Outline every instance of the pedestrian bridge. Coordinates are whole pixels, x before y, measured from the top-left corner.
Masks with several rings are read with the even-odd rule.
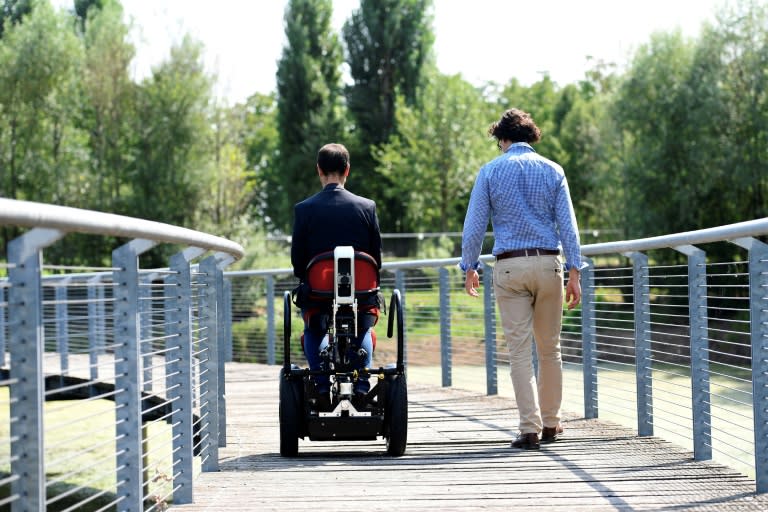
[[[497,324],[490,272],[483,272],[483,298],[466,297],[456,259],[386,262],[381,278],[384,291],[399,289],[404,302],[409,390],[409,443],[404,457],[386,457],[383,442],[301,442],[297,458],[280,458],[277,428],[277,376],[282,357],[282,295],[294,285],[290,269],[227,270],[244,252],[238,244],[216,236],[149,221],[55,206],[0,199],[0,223],[9,242],[0,266],[0,510],[302,510],[312,506],[450,510],[481,509],[646,510],[764,510],[768,508],[768,262],[768,219],[646,239],[586,245],[581,249],[590,266],[582,273],[583,305],[566,316],[563,331],[565,437],[535,453],[509,450],[518,419],[507,373],[508,357]],[[104,265],[85,268],[66,264],[67,242],[85,236]],[[394,357],[394,344],[380,332],[375,361],[383,365]],[[165,258],[165,265],[142,265],[151,253]]]

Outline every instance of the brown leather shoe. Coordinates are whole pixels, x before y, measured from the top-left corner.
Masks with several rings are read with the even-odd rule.
[[[535,450],[540,448],[540,444],[538,434],[534,433],[519,433],[516,439],[511,443],[511,447],[516,449]]]
[[[541,440],[540,442],[546,444],[555,442],[563,432],[563,427],[559,424],[555,427],[544,427],[542,431]]]

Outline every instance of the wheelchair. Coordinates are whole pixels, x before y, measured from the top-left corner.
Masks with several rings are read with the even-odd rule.
[[[284,359],[280,374],[279,396],[280,454],[285,457],[298,456],[299,438],[314,441],[370,441],[383,437],[386,441],[386,452],[392,456],[404,455],[407,442],[408,405],[404,350],[404,321],[400,292],[396,289],[392,292],[388,314],[387,337],[392,338],[396,318],[397,355],[396,362],[375,368],[359,368],[359,357],[366,356],[347,349],[357,335],[358,315],[372,299],[379,296],[378,267],[375,260],[368,254],[354,251],[352,247],[342,246],[313,258],[306,269],[310,300],[328,319],[325,339],[320,352],[320,370],[299,367],[291,362],[291,292],[284,293]],[[362,403],[353,399],[353,385],[360,379],[374,380]],[[331,390],[323,402],[316,391],[315,377],[325,375],[330,379]]]

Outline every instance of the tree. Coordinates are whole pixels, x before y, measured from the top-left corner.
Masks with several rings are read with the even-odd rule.
[[[610,90],[598,95],[594,84],[590,81],[577,84],[569,84],[557,92],[550,114],[552,118],[548,124],[550,130],[542,133],[544,139],[537,149],[563,166],[567,178],[579,225],[582,230],[596,231],[615,230],[621,227],[620,223],[623,199],[619,178],[620,163],[611,135],[614,131],[611,126],[606,103]],[[543,146],[551,137],[556,140],[557,156],[547,154]],[[612,80],[605,78],[602,84],[607,85]]]
[[[107,1],[114,6],[120,7],[118,0],[74,0],[74,7],[75,15],[78,19],[81,31],[85,33],[85,28],[88,17],[92,14],[91,9],[92,7],[96,11],[101,10]]]
[[[240,136],[243,132],[242,119],[237,110],[214,105],[212,118],[211,147],[210,154],[214,155],[209,163],[209,167],[202,177],[204,188],[196,213],[196,229],[215,232],[227,238],[246,236],[250,232],[251,208],[256,188],[253,170],[249,168],[245,148]]]
[[[211,94],[211,79],[205,74],[201,55],[202,45],[186,35],[179,45],[172,48],[170,58],[153,70],[152,76],[143,81],[138,91],[137,114],[134,120],[135,124],[137,158],[132,161],[130,177],[132,190],[131,212],[140,217],[182,226],[192,225],[201,193],[201,177],[210,159],[208,142],[209,138],[208,105]]]
[[[277,75],[279,151],[279,162],[265,174],[267,212],[272,225],[287,232],[292,224],[293,205],[316,191],[318,185],[314,170],[317,150],[324,144],[343,139],[343,124],[341,120],[341,86],[340,69],[342,53],[338,38],[331,30],[332,0],[290,0],[285,12],[285,30],[287,42],[278,65]]]
[[[24,23],[6,24],[3,37],[0,41],[0,195],[9,198],[81,206],[80,198],[85,195],[88,181],[79,174],[83,168],[87,168],[87,153],[84,134],[74,124],[77,106],[77,75],[82,59],[82,52],[78,40],[68,27],[68,20],[62,15],[56,14],[48,2],[40,2],[25,16]],[[3,244],[14,236],[14,229],[5,227],[3,231]]]
[[[384,176],[376,172],[376,164],[373,154],[375,147],[386,143],[396,131],[396,98],[401,95],[406,105],[415,107],[426,67],[433,61],[431,53],[434,37],[431,25],[431,0],[361,0],[360,6],[344,24],[343,33],[346,49],[346,58],[353,84],[346,88],[345,95],[359,146],[352,156],[355,174],[367,178],[356,183],[356,190],[383,203],[380,208],[380,221],[385,231],[397,229],[400,213],[404,207],[403,202],[387,193],[395,185]]]
[[[489,141],[486,131],[489,121],[484,100],[479,91],[457,75],[449,76],[434,73],[418,101],[419,107],[409,107],[404,97],[399,97],[396,110],[398,133],[377,151],[375,156],[380,165],[376,171],[395,185],[388,193],[398,198],[404,208],[398,214],[397,224],[393,227],[398,231],[432,231],[443,232],[460,230],[474,178],[480,166],[495,155],[496,148]]]
[[[627,214],[624,220],[631,236],[646,236],[650,234],[669,233],[693,228],[696,209],[690,207],[696,200],[688,184],[696,182],[698,169],[691,167],[686,142],[696,137],[690,124],[685,98],[690,97],[690,91],[685,91],[684,85],[690,73],[694,44],[684,40],[679,31],[670,34],[658,33],[653,35],[649,44],[640,47],[624,80],[618,90],[613,115],[622,134],[624,146],[624,183],[627,200]]]
[[[248,98],[244,105],[236,105],[233,110],[235,114],[240,120],[238,124],[241,130],[238,136],[238,145],[242,147],[245,155],[250,175],[256,182],[261,183],[267,182],[271,170],[275,168],[279,159],[279,153],[278,149],[279,139],[277,128],[277,106],[274,94],[266,95],[256,93]],[[265,221],[261,223],[265,226],[273,225],[270,219],[266,218],[269,214],[268,202],[269,198],[268,187],[260,186],[255,188],[252,200],[252,208],[254,213]]]
[[[422,82],[425,67],[430,61],[430,54],[434,39],[431,24],[431,0],[362,0],[359,8],[343,26],[343,36],[346,44],[347,58],[353,83],[346,91],[348,107],[355,121],[362,143],[369,147],[385,143],[395,130],[395,99],[398,94],[402,95],[407,105],[414,106]]]
[[[42,2],[27,16],[24,23],[7,26],[0,47],[0,167],[0,194],[10,198],[56,202],[62,198],[62,187],[69,179],[69,169],[64,167],[67,162],[72,162],[71,155],[66,146],[71,140],[64,136],[72,134],[74,144],[79,139],[71,123],[73,104],[70,95],[82,57],[81,49],[76,37],[66,26],[66,19],[55,13],[48,3]]]
[[[96,206],[99,210],[123,213],[126,206],[122,203],[127,170],[134,155],[131,149],[132,140],[131,121],[134,117],[135,86],[127,71],[136,51],[128,39],[130,27],[122,21],[123,10],[117,2],[108,2],[103,8],[90,10],[84,36],[86,55],[82,79],[85,115],[84,124],[90,134],[93,173],[96,178],[95,190],[97,199]],[[83,1],[75,5],[84,5]]]
[[[10,25],[21,23],[23,17],[31,13],[32,9],[32,0],[3,0],[2,5],[0,8],[0,38],[2,38],[5,32]]]
[[[716,225],[754,219],[768,216],[768,174],[765,169],[768,162],[768,95],[768,73],[768,6],[759,2],[743,1],[720,13],[717,26],[706,29],[697,46],[690,77],[686,88],[692,92],[686,107],[690,121],[700,135],[694,140],[700,143],[689,152],[697,157],[697,167],[709,171],[695,182],[706,204],[706,225]]]

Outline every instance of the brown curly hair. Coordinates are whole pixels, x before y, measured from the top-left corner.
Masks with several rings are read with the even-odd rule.
[[[516,108],[512,108],[504,112],[499,121],[495,122],[489,127],[488,134],[493,137],[499,142],[502,140],[508,140],[512,142],[525,142],[531,144],[538,142],[541,138],[541,132],[530,115],[530,114]]]

